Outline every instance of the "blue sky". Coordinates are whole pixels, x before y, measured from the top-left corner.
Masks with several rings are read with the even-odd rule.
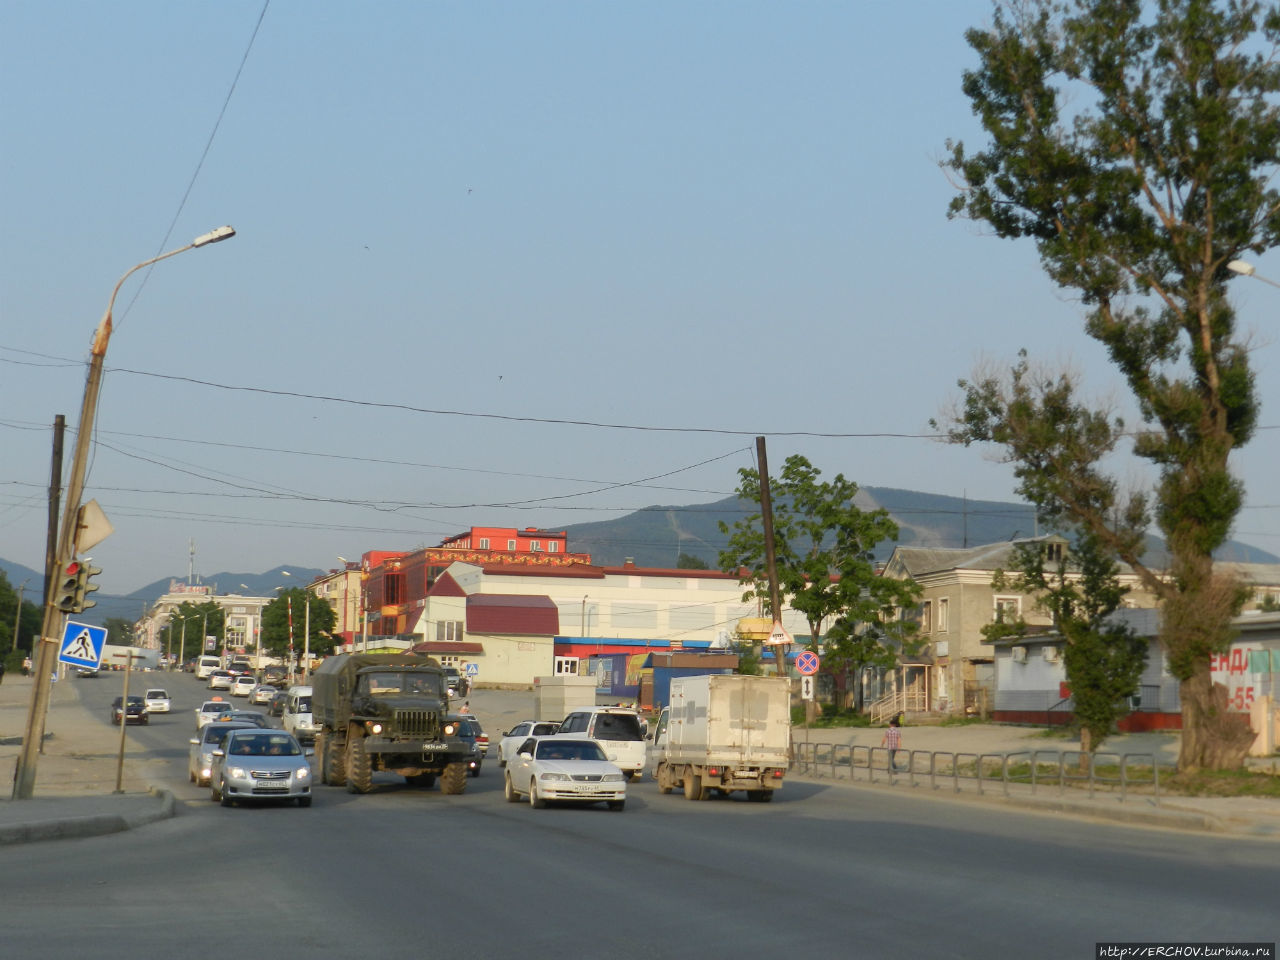
[[[0,11],[0,399],[0,557],[41,567],[51,422],[61,412],[76,426],[90,338],[115,283],[128,267],[227,222],[236,239],[170,259],[126,283],[117,302],[89,488],[118,528],[94,553],[107,592],[128,592],[160,576],[184,574],[193,537],[199,572],[335,565],[337,556],[432,544],[473,524],[558,526],[616,516],[647,505],[706,502],[731,493],[757,433],[768,435],[771,465],[795,452],[861,483],[991,499],[1012,497],[1012,470],[981,454],[916,437],[868,438],[848,434],[923,434],[976,362],[1010,360],[1021,346],[1049,363],[1071,362],[1098,393],[1125,396],[1097,347],[1083,335],[1079,307],[1044,279],[1031,245],[1001,241],[944,214],[953,189],[937,166],[948,137],[979,140],[959,79],[974,60],[962,32],[989,19],[988,0],[912,3],[347,3],[271,0],[250,48],[264,0],[193,4],[4,1]],[[1280,508],[1269,504],[1278,459],[1266,429],[1235,461],[1250,490],[1237,537],[1280,551]],[[1280,292],[1249,280],[1235,285],[1244,324],[1254,331],[1264,424],[1280,424],[1273,324]],[[1259,271],[1280,277],[1280,262],[1263,257]]]

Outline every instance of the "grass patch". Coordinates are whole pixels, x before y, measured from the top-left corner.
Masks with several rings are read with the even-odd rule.
[[[1256,797],[1280,799],[1280,777],[1244,770],[1234,771],[1202,771],[1195,773],[1179,773],[1161,776],[1161,791],[1188,796],[1213,797]]]
[[[850,711],[838,711],[830,709],[830,705],[823,704],[821,714],[809,725],[809,729],[858,728],[871,727],[870,717]],[[792,708],[791,717],[793,727],[800,728],[805,724],[805,707],[801,705]]]
[[[983,724],[989,724],[990,720],[984,719],[980,717],[974,717],[955,715],[948,715],[939,722],[933,725],[944,727],[962,727]]]

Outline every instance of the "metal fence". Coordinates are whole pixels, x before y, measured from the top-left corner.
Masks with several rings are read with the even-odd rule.
[[[1101,790],[1118,795],[1122,802],[1136,795],[1160,805],[1160,771],[1154,753],[1125,753],[1048,750],[1031,750],[992,754],[898,749],[895,761],[907,758],[906,766],[895,769],[889,764],[889,748],[829,743],[795,743],[792,748],[792,771],[817,777],[893,784],[904,782],[911,786],[926,784],[936,790],[949,784],[954,792],[972,788],[980,795],[997,788],[1009,797],[1011,786],[1029,787],[1031,794],[1054,786],[1061,797],[1068,788],[1086,790],[1090,800]]]

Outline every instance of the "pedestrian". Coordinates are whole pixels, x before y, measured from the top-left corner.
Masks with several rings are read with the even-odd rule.
[[[30,676],[32,665],[32,661],[30,657],[25,657],[23,661],[22,669],[24,677]]]
[[[881,747],[888,747],[888,766],[893,771],[897,773],[896,754],[901,748],[900,715],[892,717],[888,728],[883,735]]]
[[[4,660],[0,660],[0,681],[2,681],[4,676],[5,670],[5,665],[3,661]]]
[[[459,714],[470,714],[471,711],[468,699],[459,710]]]

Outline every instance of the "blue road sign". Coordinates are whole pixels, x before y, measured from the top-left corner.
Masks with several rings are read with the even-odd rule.
[[[57,661],[74,666],[97,669],[100,665],[107,634],[106,628],[68,621],[65,628]]]
[[[479,671],[479,665],[476,663],[468,663],[466,666],[466,672],[467,676],[477,676]]]
[[[820,665],[820,661],[817,655],[810,651],[804,651],[796,658],[796,667],[799,673],[805,676],[810,676],[818,672]]]

